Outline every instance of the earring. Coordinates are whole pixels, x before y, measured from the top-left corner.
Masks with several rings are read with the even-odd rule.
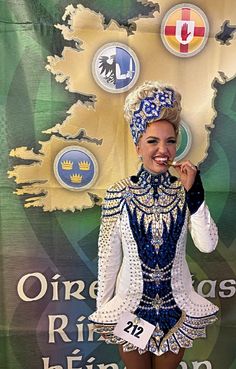
[[[141,155],[138,156],[138,157],[140,161],[143,161],[143,159]]]

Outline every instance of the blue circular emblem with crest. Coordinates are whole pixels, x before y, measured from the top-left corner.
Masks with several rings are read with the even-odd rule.
[[[54,161],[54,171],[57,181],[64,187],[71,190],[77,190],[81,191],[90,188],[94,184],[97,178],[98,172],[98,167],[97,162],[93,154],[86,149],[82,147],[78,146],[69,146],[60,151],[57,155]]]
[[[133,87],[137,80],[139,76],[139,72],[140,68],[138,59],[133,50],[127,46],[123,44],[119,43],[109,43],[102,46],[96,53],[93,59],[92,66],[92,72],[95,80],[101,88],[109,92],[114,93],[120,93],[128,90]]]

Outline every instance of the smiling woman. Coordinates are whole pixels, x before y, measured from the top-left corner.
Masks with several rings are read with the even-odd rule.
[[[149,124],[146,130],[140,138],[138,143],[136,147],[137,148],[137,152],[143,163],[143,165],[146,169],[155,174],[161,172],[166,171],[170,162],[173,162],[176,154],[176,133],[173,125],[166,120],[161,120],[157,124],[153,123]]]
[[[129,124],[137,152],[142,161],[142,166],[138,174],[122,180],[115,184],[108,190],[104,201],[99,239],[98,285],[97,310],[89,317],[94,323],[94,329],[104,337],[107,343],[118,344],[121,357],[127,369],[176,369],[182,359],[185,348],[191,347],[194,339],[205,336],[206,326],[214,322],[218,308],[194,291],[190,273],[184,256],[188,228],[195,244],[200,251],[208,253],[214,250],[218,240],[217,229],[204,200],[204,191],[198,169],[189,161],[175,162],[176,142],[180,124],[181,100],[180,94],[170,87],[154,82],[146,82],[127,97],[125,105],[125,117]],[[169,173],[170,164],[175,168],[178,178]]]

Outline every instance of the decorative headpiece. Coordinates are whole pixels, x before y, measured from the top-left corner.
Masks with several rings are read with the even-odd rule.
[[[146,129],[148,124],[156,120],[160,117],[161,112],[163,108],[173,108],[175,100],[175,95],[174,91],[170,88],[165,88],[159,91],[157,90],[150,96],[145,97],[141,101],[138,109],[134,111],[132,115],[132,119],[130,123],[131,133],[133,137],[135,145],[137,144],[141,135],[143,134]]]

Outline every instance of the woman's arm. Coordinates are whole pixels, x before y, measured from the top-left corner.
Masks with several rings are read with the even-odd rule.
[[[97,304],[97,308],[101,308],[101,306],[110,301],[114,294],[116,283],[122,260],[122,249],[120,233],[120,206],[122,199],[121,193],[113,186],[107,191],[102,208],[102,217],[98,242],[98,281]]]
[[[212,219],[208,208],[204,200],[198,209],[194,214],[190,215],[189,229],[194,243],[198,249],[202,252],[209,253],[213,251],[216,247],[218,242],[218,231],[214,221]]]
[[[204,200],[204,191],[200,176],[199,171],[198,171],[194,182],[190,190],[186,192],[186,199],[190,213],[189,229],[194,243],[199,250],[206,253],[212,252],[216,247],[218,240],[218,231],[214,221],[211,217],[209,210]]]
[[[119,221],[118,217],[106,218],[103,217],[100,229],[98,244],[98,283],[97,304],[97,308],[99,308],[113,297],[116,283],[117,276],[120,268],[122,257],[121,242],[119,230]]]

